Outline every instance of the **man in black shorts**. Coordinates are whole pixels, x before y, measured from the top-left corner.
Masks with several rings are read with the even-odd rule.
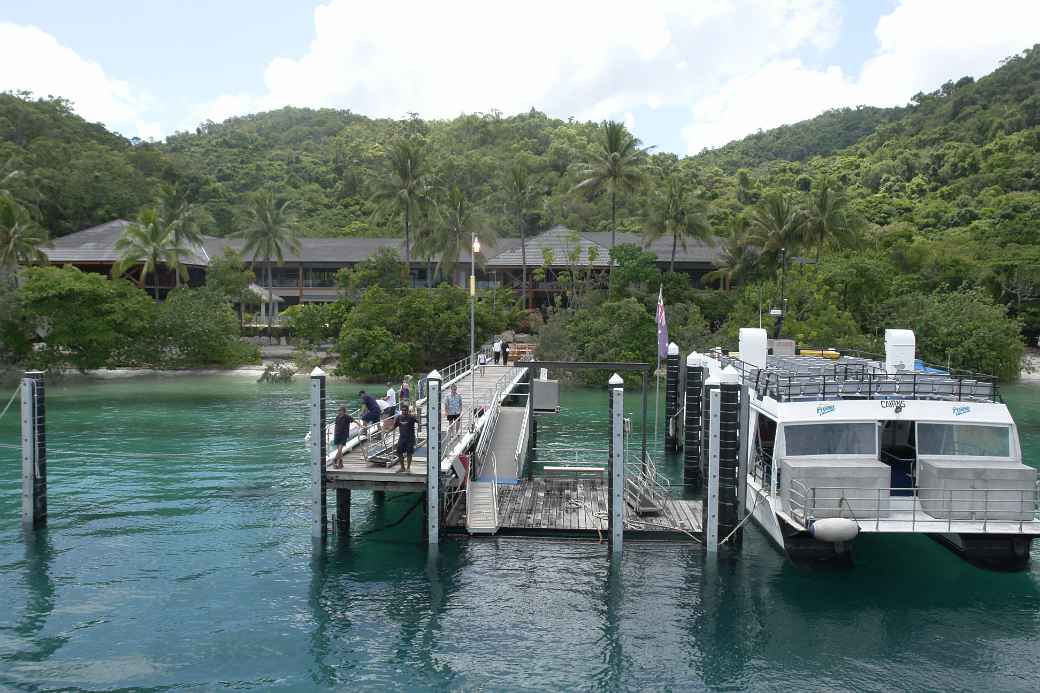
[[[342,462],[343,446],[348,442],[350,427],[354,421],[351,416],[347,413],[344,406],[340,406],[335,420],[333,444],[337,449],[333,467],[338,469],[342,469]]]
[[[396,449],[401,461],[399,472],[409,473],[416,444],[419,422],[411,413],[408,405],[402,404],[401,413],[395,422],[394,427],[399,429],[399,435]]]
[[[381,408],[374,398],[363,390],[358,392],[363,406],[362,420],[366,423],[371,424],[378,423],[382,416]]]

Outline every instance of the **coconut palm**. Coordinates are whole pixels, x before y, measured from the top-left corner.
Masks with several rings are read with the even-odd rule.
[[[642,162],[645,151],[639,147],[640,141],[628,133],[623,123],[608,120],[602,127],[603,136],[592,158],[581,171],[582,180],[573,188],[594,191],[605,190],[610,194],[611,216],[611,250],[615,247],[617,194],[634,191],[642,180]]]
[[[508,182],[509,186],[508,191],[511,209],[515,213],[518,233],[521,240],[522,288],[523,305],[525,309],[529,308],[529,301],[527,287],[526,244],[525,231],[523,216],[530,202],[531,190],[527,168],[521,164],[516,164],[511,169]]]
[[[762,248],[763,254],[775,259],[781,249],[796,246],[804,241],[807,227],[807,217],[790,195],[775,190],[766,193],[760,202],[753,208],[749,222],[750,229],[754,243]]]
[[[720,252],[715,270],[704,275],[703,280],[707,282],[719,281],[719,289],[728,290],[754,271],[760,255],[760,249],[753,244],[747,229],[747,224],[742,217],[736,217],[730,226],[729,233],[722,241]]]
[[[202,230],[209,219],[208,213],[201,207],[193,203],[183,187],[178,186],[164,185],[160,192],[157,208],[161,223],[165,226],[177,246],[191,252],[202,246],[203,238]],[[176,275],[176,282],[179,287],[181,274],[179,271]]]
[[[706,239],[710,234],[711,229],[707,216],[707,206],[703,201],[691,194],[687,183],[681,176],[674,174],[668,177],[664,192],[656,199],[649,223],[644,234],[644,241],[647,245],[661,237],[672,236],[672,245],[669,272],[674,272],[675,255],[680,244],[685,252],[689,239]]]
[[[810,193],[807,208],[807,222],[806,237],[816,242],[816,263],[819,267],[822,246],[829,241],[851,240],[860,226],[858,220],[848,209],[849,201],[847,195],[830,178],[824,178],[816,184]]]
[[[19,264],[47,263],[47,257],[39,248],[47,242],[47,231],[39,226],[26,209],[19,204],[14,198],[6,194],[0,194],[0,275],[13,276]]]
[[[251,264],[255,264],[257,258],[263,258],[265,263],[268,306],[268,336],[271,334],[275,302],[273,295],[272,260],[276,260],[279,266],[283,265],[286,251],[300,252],[300,244],[296,234],[295,220],[291,211],[289,201],[280,202],[271,191],[260,191],[251,197],[249,207],[249,217],[246,226],[238,235],[244,239],[243,256],[251,258]]]
[[[473,235],[477,235],[485,246],[493,246],[498,239],[494,232],[485,222],[483,215],[468,202],[458,185],[453,185],[449,190],[440,221],[434,229],[433,238],[439,251],[437,274],[451,276],[463,252],[470,252],[470,246]]]
[[[403,139],[392,145],[387,152],[390,176],[381,183],[372,197],[379,206],[379,211],[385,214],[399,214],[403,216],[405,237],[405,262],[410,268],[411,252],[411,228],[413,217],[427,209],[431,203],[431,193],[424,151],[419,143],[410,139]]]
[[[135,221],[128,226],[121,237],[115,242],[115,249],[120,259],[113,265],[112,272],[113,276],[121,276],[131,267],[141,264],[139,283],[144,288],[148,276],[153,273],[156,277],[153,292],[155,299],[159,299],[158,272],[160,267],[172,268],[177,274],[185,271],[180,259],[187,253],[184,248],[176,244],[169,229],[164,223],[157,209],[153,207],[142,210]]]

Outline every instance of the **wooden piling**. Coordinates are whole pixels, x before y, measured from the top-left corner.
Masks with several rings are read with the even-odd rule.
[[[336,491],[336,514],[337,532],[340,536],[345,538],[349,536],[350,526],[351,489],[338,488]]]
[[[686,360],[686,379],[683,456],[683,482],[685,486],[699,487],[702,481],[701,460],[703,430],[702,425],[702,393],[704,378],[704,370],[700,355],[693,351]]]

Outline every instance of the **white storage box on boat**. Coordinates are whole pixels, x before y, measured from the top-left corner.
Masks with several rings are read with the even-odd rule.
[[[890,510],[889,490],[891,474],[890,467],[876,460],[868,459],[843,459],[839,462],[827,459],[799,458],[784,458],[781,463],[781,493],[784,506],[788,510],[801,507],[800,490],[796,489],[792,495],[792,481],[802,482],[807,490],[805,510],[817,519],[831,517],[849,517],[864,518],[887,517]]]
[[[939,519],[1013,521],[1031,521],[1033,517],[1036,489],[1037,470],[1024,464],[1011,460],[933,459],[918,460],[918,479],[919,495],[923,509],[931,516]]]

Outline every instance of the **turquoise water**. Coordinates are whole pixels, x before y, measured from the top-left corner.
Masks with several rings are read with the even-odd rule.
[[[314,552],[309,535],[307,461],[302,442],[306,424],[306,383],[261,387],[245,377],[172,377],[89,384],[66,382],[49,391],[50,528],[28,541],[19,528],[19,460],[17,419],[9,413],[0,426],[0,690],[210,690],[216,689],[479,690],[1037,690],[1040,679],[1040,545],[1028,572],[1010,574],[979,571],[923,537],[862,537],[859,541],[852,571],[799,569],[784,560],[755,528],[749,529],[742,553],[709,565],[696,545],[628,543],[621,566],[610,567],[603,544],[521,539],[447,540],[431,562],[421,544],[418,513],[386,531],[412,504],[412,498],[390,494],[382,507],[356,492],[351,541],[331,540],[325,553]],[[565,392],[565,415],[541,430],[591,447],[604,444],[604,392]],[[1030,464],[1040,464],[1040,386],[1007,388]],[[349,397],[358,387],[332,383],[331,397]]]

